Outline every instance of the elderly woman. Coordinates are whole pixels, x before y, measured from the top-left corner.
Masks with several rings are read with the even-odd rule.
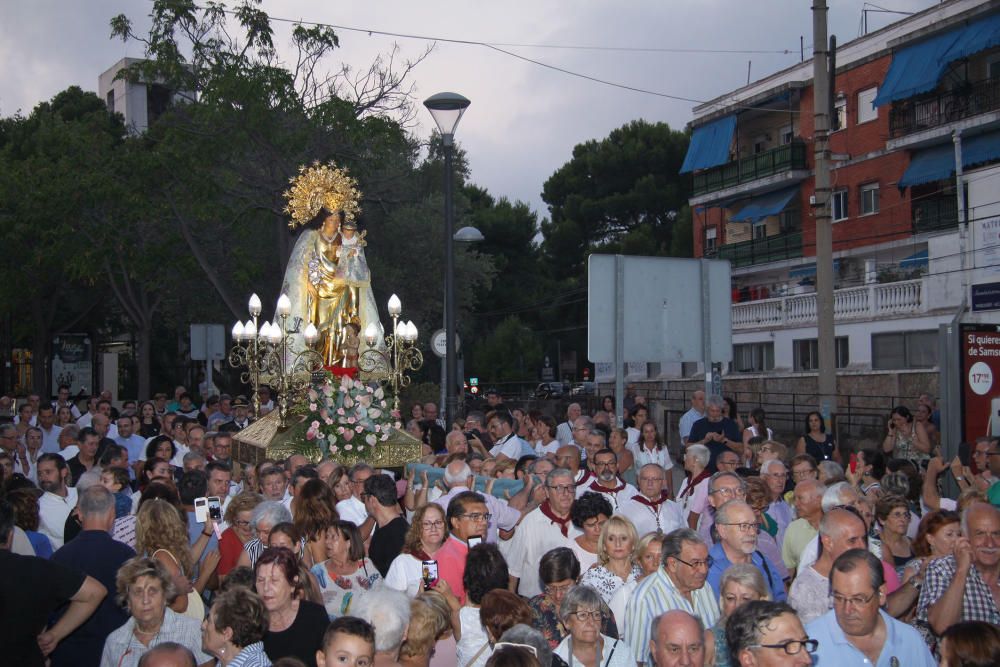
[[[628,582],[636,581],[642,574],[642,570],[636,562],[634,550],[637,539],[637,532],[631,521],[621,515],[614,515],[606,521],[600,535],[598,549],[598,562],[596,566],[585,571],[580,578],[580,584],[590,586],[599,592],[604,602],[609,604],[616,591]]]
[[[317,651],[322,649],[322,637],[330,621],[323,606],[300,598],[301,584],[297,557],[288,549],[272,548],[265,551],[255,563],[255,588],[267,611],[268,625],[263,640],[265,653],[274,661],[288,656],[297,658],[307,665],[315,662]]]
[[[629,667],[634,664],[631,648],[621,640],[606,636],[601,633],[601,624],[603,619],[602,600],[597,591],[590,587],[581,585],[573,588],[566,594],[560,605],[560,616],[569,633],[555,650],[555,654],[571,665],[579,663],[587,667]]]
[[[323,599],[316,578],[310,571],[309,567],[304,564],[303,555],[306,549],[305,542],[300,536],[293,523],[280,523],[273,527],[268,537],[267,549],[281,548],[290,549],[299,561],[299,576],[301,584],[301,599],[305,599],[323,605]]]
[[[265,653],[262,640],[268,627],[268,615],[261,598],[255,593],[243,587],[236,587],[217,596],[214,601],[209,614],[202,625],[202,644],[205,650],[217,658],[220,666],[225,667],[231,664],[243,667],[270,667],[271,661]]]
[[[250,492],[244,492],[232,498],[225,512],[224,519],[228,526],[223,532],[219,540],[220,563],[216,570],[219,577],[225,577],[237,564],[246,544],[253,538],[252,521],[254,509],[262,502],[262,498],[258,494]]]
[[[294,523],[300,535],[306,540],[307,548],[303,554],[303,560],[310,566],[326,559],[326,535],[329,528],[339,517],[335,508],[337,502],[335,493],[329,486],[318,479],[309,479],[300,488],[293,500],[293,508]]]
[[[690,445],[685,449],[683,461],[686,476],[680,487],[677,496],[677,501],[681,506],[689,527],[693,530],[697,530],[699,517],[707,511],[708,503],[708,489],[711,473],[708,469],[710,458],[710,451],[705,445]]]
[[[573,551],[567,547],[559,547],[548,552],[542,556],[539,567],[539,580],[543,587],[543,593],[527,601],[533,612],[533,627],[537,628],[546,638],[551,648],[557,647],[566,635],[567,631],[561,620],[558,610],[566,593],[575,586],[580,574],[580,564]],[[602,619],[603,623],[602,632],[610,636],[618,636],[618,629],[609,609],[608,614]]]
[[[431,560],[447,538],[448,534],[446,516],[441,506],[435,503],[430,503],[417,509],[404,540],[402,551],[391,563],[385,578],[385,585],[407,593],[411,598],[416,597],[422,588],[423,580],[422,561]]]
[[[573,502],[570,512],[571,520],[574,526],[582,531],[582,535],[577,537],[571,542],[571,546],[581,565],[581,570],[585,571],[597,563],[601,532],[605,523],[613,515],[613,509],[609,501],[601,494],[589,491],[584,493]]]
[[[635,550],[635,561],[640,569],[640,573],[637,577],[626,582],[615,592],[608,604],[614,619],[624,620],[626,605],[640,582],[647,576],[657,571],[660,565],[664,534],[656,532],[647,534],[638,540]]]
[[[244,544],[243,551],[240,555],[237,565],[253,568],[265,549],[270,532],[275,525],[292,521],[291,512],[279,501],[264,501],[257,505],[252,512],[251,521],[251,529],[255,536]]]
[[[901,577],[905,567],[915,557],[910,539],[907,534],[911,516],[909,503],[905,498],[895,495],[883,495],[876,504],[876,516],[881,526],[880,538],[882,543],[882,559],[895,569]]]
[[[732,664],[726,642],[725,628],[727,619],[742,605],[753,600],[771,600],[769,589],[760,570],[751,563],[734,564],[726,569],[720,580],[720,591],[719,602],[721,615],[716,625],[705,630],[705,666],[728,667]]]
[[[100,667],[137,667],[142,654],[154,646],[168,642],[176,642],[191,650],[199,665],[210,661],[211,657],[201,651],[202,642],[200,625],[198,621],[175,612],[168,607],[168,602],[177,595],[172,576],[160,562],[150,558],[136,557],[124,563],[118,571],[116,580],[117,600],[128,610],[130,617],[122,626],[110,634],[106,639],[101,660]]]
[[[350,521],[336,520],[326,532],[326,549],[327,559],[313,566],[310,572],[316,577],[326,610],[331,620],[341,616],[350,615],[351,604],[381,580],[381,575],[371,560],[366,557],[364,541],[357,526]]]
[[[438,655],[437,648],[439,642],[450,640],[451,655],[450,664],[455,664],[455,644],[452,638],[452,614],[447,600],[444,595],[436,591],[431,590],[423,592],[412,600],[410,610],[410,621],[407,629],[406,638],[400,650],[399,663],[407,667],[428,667],[433,656],[443,659],[444,655]]]

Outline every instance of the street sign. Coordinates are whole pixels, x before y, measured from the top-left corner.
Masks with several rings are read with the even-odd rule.
[[[432,335],[430,341],[431,349],[434,354],[440,358],[446,357],[447,348],[446,333],[445,329],[438,329]],[[456,350],[461,350],[461,340],[456,331],[455,336],[455,344]]]
[[[192,360],[207,361],[223,360],[226,356],[225,343],[225,326],[221,324],[190,324],[190,356]]]

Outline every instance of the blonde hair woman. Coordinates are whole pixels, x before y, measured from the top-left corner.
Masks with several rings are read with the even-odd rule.
[[[726,621],[739,607],[752,600],[771,600],[770,591],[761,571],[754,565],[749,563],[742,563],[729,566],[722,575],[719,585],[720,593],[719,598],[720,616],[715,626],[705,630],[705,667],[729,667],[731,663],[725,634]]]
[[[212,533],[212,520],[209,519],[194,545],[190,545],[187,528],[181,520],[177,508],[162,499],[153,499],[143,503],[138,513],[136,523],[136,550],[138,554],[145,555],[160,562],[170,575],[178,592],[176,599],[170,605],[171,610],[202,621],[205,615],[205,608],[200,594],[218,563],[218,553],[213,551],[202,565],[202,575],[193,587],[191,582],[196,564],[204,551]]]
[[[637,532],[631,521],[619,515],[613,515],[605,522],[599,538],[597,550],[597,564],[583,573],[580,579],[580,584],[590,586],[597,590],[604,602],[609,603],[615,592],[628,582],[636,580],[643,572],[635,560],[635,548],[638,537]]]

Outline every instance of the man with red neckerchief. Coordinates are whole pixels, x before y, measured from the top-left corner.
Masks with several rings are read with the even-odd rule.
[[[639,492],[627,497],[621,504],[617,511],[633,523],[639,535],[644,535],[650,532],[668,533],[678,528],[687,527],[682,508],[670,498],[666,489],[666,473],[662,467],[653,462],[640,468],[638,476]]]
[[[577,486],[576,494],[577,498],[587,491],[603,494],[617,513],[622,502],[631,498],[638,493],[636,488],[619,477],[617,465],[617,456],[612,450],[605,448],[599,450],[594,454],[592,462],[594,474],[590,482]]]
[[[588,485],[594,478],[593,473],[587,468],[582,466],[581,449],[574,444],[571,444],[558,448],[555,455],[555,465],[559,468],[567,469],[572,475],[574,480],[574,485],[579,488]]]
[[[570,547],[574,539],[583,533],[570,522],[570,510],[575,499],[574,473],[564,468],[556,468],[546,476],[546,499],[539,507],[525,515],[515,533],[508,551],[510,590],[530,599],[543,591],[539,578],[539,564],[543,555],[556,547]]]

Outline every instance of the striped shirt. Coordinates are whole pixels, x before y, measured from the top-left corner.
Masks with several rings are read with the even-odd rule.
[[[651,638],[651,624],[654,618],[668,611],[677,609],[685,611],[700,618],[706,628],[712,627],[717,621],[720,615],[719,607],[711,586],[707,582],[699,589],[691,592],[691,603],[679,591],[662,567],[641,582],[626,605],[624,626],[626,631],[624,637],[633,651],[633,656],[638,663],[653,664],[649,648],[649,642]]]

